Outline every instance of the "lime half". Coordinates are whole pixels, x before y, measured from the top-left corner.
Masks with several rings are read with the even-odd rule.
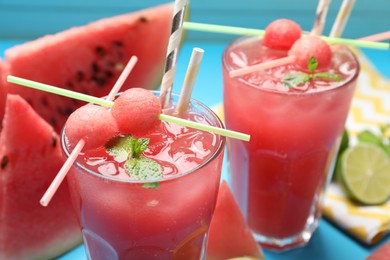
[[[338,174],[339,182],[343,187],[348,195],[359,202],[368,205],[380,204],[386,202],[390,196],[390,157],[381,149],[373,144],[365,143],[360,143],[355,146],[348,148],[342,155],[338,167]]]

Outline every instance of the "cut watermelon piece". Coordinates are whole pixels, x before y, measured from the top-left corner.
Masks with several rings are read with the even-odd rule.
[[[367,260],[386,260],[390,259],[390,241],[389,241],[382,245],[377,249],[370,255],[365,259]]]
[[[157,97],[151,92],[147,90],[139,88],[133,88],[124,92],[115,100],[114,104],[111,109],[112,115],[115,119],[118,125],[120,132],[124,134],[129,134],[140,133],[146,131],[150,129],[159,122],[158,116],[161,112],[161,105],[158,97]]]
[[[81,107],[74,111],[69,117],[66,123],[66,127],[65,131],[71,148],[73,149],[80,140],[85,140],[84,150],[94,149],[103,146],[107,142],[118,134],[118,127],[116,121],[109,110],[107,108],[93,104],[88,104]]]
[[[66,182],[62,184],[48,207],[42,207],[38,202],[64,162],[60,146],[59,138],[51,126],[44,121],[28,104],[24,99],[16,95],[8,95],[3,123],[3,129],[0,136],[0,248],[0,259],[48,259],[53,258],[63,253],[81,243],[81,233],[71,203]]]
[[[262,259],[264,258],[260,247],[255,240],[239,208],[239,207],[232,194],[227,183],[223,180],[219,191],[215,210],[210,225],[207,251],[206,258],[209,260],[225,260],[230,258],[245,257],[249,257],[257,259]]]
[[[277,19],[272,22],[266,27],[264,36],[263,41],[263,45],[274,49],[285,50],[289,50],[294,43],[301,37],[302,31],[299,25],[293,21],[288,19]]]
[[[33,41],[8,49],[5,54],[8,69],[3,73],[69,89],[99,97],[107,95],[126,64],[132,55],[136,55],[139,59],[127,81],[125,82],[123,90],[132,87],[137,87],[151,89],[157,88],[163,74],[163,69],[171,26],[173,4],[163,5],[123,15],[97,21],[85,26],[73,28],[53,35],[49,35]],[[18,94],[27,100],[36,111],[59,132],[70,114],[83,103],[71,99],[8,83],[4,83],[8,93]]]
[[[317,69],[325,70],[331,64],[332,56],[332,51],[328,43],[323,40],[320,37],[312,35],[314,36],[309,36],[298,39],[292,46],[288,53],[289,56],[295,56],[295,61],[294,63],[298,65],[305,70],[308,69],[309,60],[314,57],[318,63]]]

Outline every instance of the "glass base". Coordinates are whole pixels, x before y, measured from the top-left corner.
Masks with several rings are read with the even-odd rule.
[[[254,237],[257,242],[264,248],[270,250],[280,252],[290,250],[298,247],[302,247],[306,245],[310,240],[313,234],[317,228],[319,224],[319,218],[317,218],[313,217],[309,218],[306,225],[304,230],[300,233],[296,235],[290,237],[279,239],[281,238],[276,238],[264,236],[260,234],[253,232]]]

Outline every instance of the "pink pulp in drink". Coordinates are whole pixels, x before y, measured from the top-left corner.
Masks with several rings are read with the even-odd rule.
[[[232,188],[251,229],[264,242],[268,238],[281,241],[278,246],[267,244],[270,248],[281,249],[285,247],[283,239],[298,237],[308,230],[312,232],[317,225],[320,214],[320,198],[326,184],[326,179],[333,166],[334,159],[349,109],[360,66],[351,52],[345,48],[339,48],[334,54],[329,72],[341,75],[344,81],[336,82],[321,80],[311,81],[296,88],[287,88],[282,82],[283,77],[288,73],[307,71],[293,64],[273,68],[249,74],[236,78],[229,78],[228,71],[287,56],[287,51],[273,50],[263,46],[260,40],[252,38],[243,38],[232,43],[225,51],[223,59],[224,97],[224,109],[227,128],[237,131],[245,132],[251,135],[251,141],[247,143],[231,139],[228,142],[229,163]]]
[[[150,138],[149,148],[142,154],[146,157],[157,161],[163,168],[164,179],[158,181],[160,185],[156,188],[148,188],[144,186],[145,182],[132,180],[125,171],[122,162],[118,162],[102,148],[87,151],[78,157],[78,166],[72,169],[68,176],[69,185],[74,205],[83,229],[84,241],[92,259],[199,259],[201,255],[212,214],[214,210],[220,179],[221,168],[223,157],[224,138],[217,135],[165,122],[161,122],[159,126],[135,138]],[[218,126],[222,126],[220,122],[216,117],[210,118],[201,113],[193,112],[187,114],[186,119]]]

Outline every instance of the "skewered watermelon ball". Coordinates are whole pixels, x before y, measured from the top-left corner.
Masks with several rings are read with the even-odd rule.
[[[158,117],[161,112],[161,105],[159,100],[153,93],[148,90],[140,88],[131,88],[122,93],[115,101],[112,107],[112,116],[116,119],[118,126],[120,132],[124,134],[132,134],[142,132],[147,130],[154,126],[159,120]]]
[[[84,150],[88,150],[92,149],[97,148],[104,145],[107,141],[114,137],[118,132],[117,124],[114,118],[108,109],[97,105],[89,104],[79,108],[72,113],[67,120],[66,125],[65,132],[72,148],[74,148],[79,141],[79,140],[83,139],[85,142]]]
[[[268,47],[274,49],[285,50],[289,50],[294,43],[301,37],[302,31],[299,25],[293,21],[286,19],[279,19],[274,21],[267,26],[265,30],[265,34],[263,40],[263,44]]]
[[[290,56],[295,56],[296,58],[295,63],[302,67],[302,68],[307,69],[309,60],[312,56],[316,59],[318,63],[318,67],[316,67],[320,70],[329,66],[331,62],[332,56],[332,52],[330,47],[327,43],[317,36],[308,36],[300,39],[295,42],[291,48],[288,54]]]

